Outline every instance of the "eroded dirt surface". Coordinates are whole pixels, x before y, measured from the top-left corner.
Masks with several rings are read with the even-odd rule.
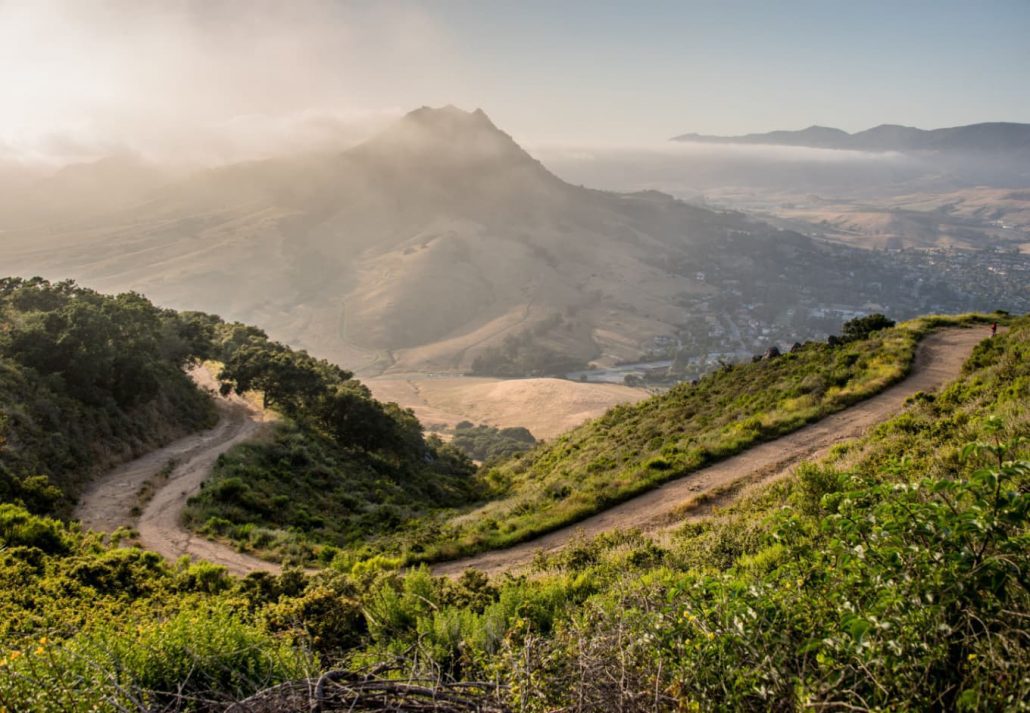
[[[236,551],[231,547],[207,540],[188,531],[181,525],[180,518],[188,498],[196,492],[211,470],[217,457],[239,443],[256,437],[268,427],[268,417],[245,400],[234,395],[218,399],[219,421],[212,429],[188,436],[121,466],[93,482],[81,498],[75,514],[85,529],[111,532],[121,526],[136,527],[140,545],[173,561],[185,554],[224,566],[233,573],[240,574],[258,570],[277,572],[280,566]],[[197,367],[190,374],[200,386],[214,391],[215,382],[204,368]],[[153,496],[143,504],[139,492],[149,482]],[[165,478],[160,475],[170,463],[175,464]]]

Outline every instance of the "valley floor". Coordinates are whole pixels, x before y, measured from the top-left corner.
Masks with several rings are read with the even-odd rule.
[[[438,427],[452,429],[458,423],[465,420],[501,428],[525,426],[536,438],[548,440],[602,414],[617,404],[636,402],[649,396],[647,391],[616,384],[583,383],[554,378],[501,379],[486,377],[440,376],[425,374],[373,377],[365,382],[379,401],[397,403],[412,410],[428,430]]]

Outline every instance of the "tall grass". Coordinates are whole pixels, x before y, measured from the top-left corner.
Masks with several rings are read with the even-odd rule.
[[[274,684],[308,675],[314,667],[312,658],[287,638],[275,637],[240,617],[225,605],[213,600],[198,600],[166,619],[140,620],[129,624],[102,619],[64,641],[52,641],[45,637],[25,640],[18,647],[2,653],[0,669],[0,705],[11,711],[146,711],[166,709],[196,709],[222,702],[235,700]]]

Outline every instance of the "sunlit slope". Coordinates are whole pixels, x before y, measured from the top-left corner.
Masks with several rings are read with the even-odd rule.
[[[763,442],[773,440],[880,391],[903,378],[910,369],[919,338],[935,325],[967,323],[983,317],[917,319],[837,346],[812,342],[795,352],[770,360],[732,365],[705,377],[696,385],[685,383],[645,401],[617,406],[600,417],[518,457],[488,468],[480,475],[493,490],[493,497],[481,506],[413,532],[408,541],[418,543],[417,558],[450,559],[473,552],[507,546],[582,519],[662,483],[677,478]]]

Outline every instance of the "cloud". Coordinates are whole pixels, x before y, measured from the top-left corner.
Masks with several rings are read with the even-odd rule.
[[[791,190],[845,191],[862,186],[892,183],[921,175],[925,168],[917,159],[897,153],[877,153],[783,146],[709,144],[664,141],[644,144],[608,144],[542,143],[529,146],[531,152],[560,177],[573,183],[619,191],[655,189],[690,198],[711,189],[731,186]]]
[[[113,147],[163,158],[233,160],[320,144],[328,140],[352,141],[403,108],[384,100],[383,76],[403,76],[404,68],[419,65],[429,73],[445,74],[450,55],[445,34],[418,7],[397,3],[343,3],[315,0],[291,3],[259,0],[0,0],[0,145],[26,158],[61,161],[84,159],[110,152]]]

